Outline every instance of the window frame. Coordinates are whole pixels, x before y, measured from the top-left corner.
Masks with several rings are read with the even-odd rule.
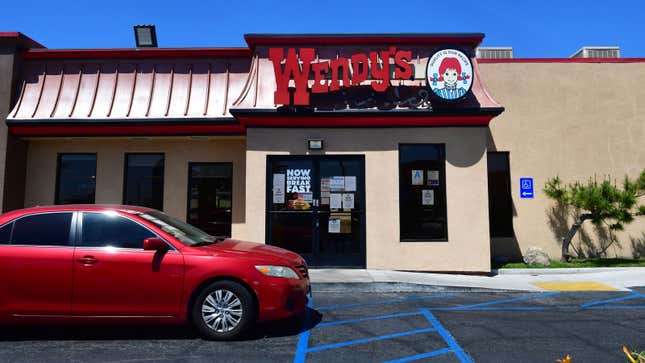
[[[448,200],[446,184],[446,163],[447,159],[446,150],[446,143],[398,143],[397,148],[397,167],[398,173],[397,177],[398,185],[398,202],[399,242],[449,242],[448,213]],[[401,212],[403,208],[402,201],[403,189],[401,173],[401,146],[429,146],[427,145],[440,146],[443,159],[441,160],[443,163],[442,172],[440,172],[440,187],[445,199],[445,226],[444,230],[445,238],[403,238],[402,233],[403,235],[401,220]]]
[[[81,211],[77,212],[75,231],[74,247],[84,248],[107,249],[105,248],[133,251],[144,251],[143,247],[139,248],[108,246],[87,246],[82,244],[83,234],[82,236],[83,220],[84,214],[103,214],[109,210],[105,210],[103,211]],[[146,229],[156,237],[153,238],[158,238],[164,241],[170,249],[167,251],[177,251],[177,249],[163,237],[158,233],[148,226],[135,219],[121,213],[114,211],[118,217],[133,222]]]
[[[32,247],[45,247],[49,248],[54,247],[64,248],[75,247],[76,232],[77,212],[70,210],[66,210],[64,211],[46,211],[33,213],[22,215],[18,217],[7,222],[0,226],[2,228],[9,224],[12,224],[10,236],[8,244],[0,244],[0,246]],[[17,244],[13,243],[13,239],[15,228],[15,223],[21,219],[38,215],[51,214],[60,214],[65,213],[73,215],[70,221],[68,239],[68,243],[64,245],[36,244]]]
[[[163,157],[163,161],[162,165],[163,169],[161,184],[162,193],[161,198],[161,207],[157,210],[163,211],[164,204],[165,190],[165,165],[166,160],[164,152],[124,152],[123,166],[123,170],[122,197],[122,204],[127,205],[126,200],[127,192],[128,168],[128,157],[131,155],[160,155]]]
[[[98,153],[84,152],[78,153],[57,153],[56,174],[55,188],[54,205],[67,205],[60,203],[60,182],[61,172],[60,174],[61,160],[63,155],[93,155],[95,160],[95,174],[93,200],[92,202],[86,204],[95,204],[96,200],[96,174],[98,171]]]

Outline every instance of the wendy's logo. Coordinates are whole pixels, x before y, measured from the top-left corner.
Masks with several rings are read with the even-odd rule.
[[[432,90],[435,99],[450,101],[456,101],[462,99],[470,91],[473,80],[473,71],[470,59],[461,51],[454,49],[441,49],[432,55],[428,61],[426,72],[426,78],[428,87]]]

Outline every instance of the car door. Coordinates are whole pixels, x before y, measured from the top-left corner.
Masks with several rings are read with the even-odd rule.
[[[72,309],[74,315],[95,316],[172,317],[178,314],[182,290],[184,267],[183,256],[171,246],[166,252],[143,250],[143,240],[147,238],[158,237],[152,230],[137,221],[113,211],[79,213],[76,243],[74,254],[74,279]]]
[[[0,296],[1,304],[9,315],[57,315],[69,315],[71,309],[73,258],[73,246],[71,245],[73,212],[52,212],[32,214],[20,217],[3,225],[0,229]]]

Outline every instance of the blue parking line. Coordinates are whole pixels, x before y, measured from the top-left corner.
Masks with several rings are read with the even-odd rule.
[[[484,306],[495,305],[499,304],[515,302],[541,298],[556,295],[561,293],[559,292],[549,292],[535,295],[527,296],[516,298],[500,300],[492,301],[481,303],[469,305],[461,306],[455,308],[452,310],[467,310]]]
[[[417,311],[412,312],[402,313],[395,314],[369,317],[361,318],[327,322],[323,323],[319,323],[315,328],[318,328],[328,326],[340,325],[360,322],[367,321],[384,319],[409,316],[417,315],[421,315],[421,312]]]
[[[645,309],[645,305],[635,305],[631,306],[627,305],[611,305],[607,306],[596,306],[588,307],[585,309],[600,310],[611,310],[630,309]]]
[[[405,298],[393,299],[374,302],[362,303],[347,304],[330,306],[316,307],[316,310],[320,311],[323,310],[330,310],[347,308],[351,307],[355,307],[373,305],[389,304],[394,303],[422,300],[435,299],[457,295],[457,293],[443,293],[443,294],[427,296],[416,296]]]
[[[313,352],[328,349],[338,348],[347,346],[352,345],[372,342],[382,340],[389,339],[422,333],[438,331],[434,328],[424,328],[426,329],[421,329],[396,333],[374,337],[355,340],[342,342],[338,343],[319,346],[307,349],[307,352]]]
[[[294,363],[304,363],[306,359],[307,353],[308,343],[311,329],[309,329],[299,334],[299,337],[296,350],[296,354],[294,358]],[[308,326],[311,320],[311,311],[307,309],[305,318],[302,326]],[[307,307],[311,309],[313,305],[313,294],[310,294],[308,303]]]
[[[428,308],[428,310],[437,311],[540,311],[550,309],[554,309],[556,308],[548,307],[550,308],[534,306],[530,307],[471,307],[467,306],[463,307],[459,306],[458,307],[442,308]]]
[[[460,347],[452,335],[447,331],[433,314],[427,309],[420,309],[420,310],[426,318],[432,325],[437,331],[459,359],[461,363],[473,363],[472,359],[468,356],[464,350]]]
[[[632,293],[632,294],[616,298],[597,301],[592,302],[584,304],[580,304],[580,307],[586,308],[591,307],[597,305],[627,300],[637,298],[645,297],[645,295],[644,295],[637,293]]]
[[[383,363],[401,363],[408,362],[421,359],[435,356],[450,353],[452,352],[452,350],[448,348],[445,348],[441,349],[430,352],[420,354],[395,360],[391,360]]]

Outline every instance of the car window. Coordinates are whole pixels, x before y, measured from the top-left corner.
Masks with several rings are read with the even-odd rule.
[[[11,231],[13,224],[14,223],[8,223],[0,229],[0,244],[8,244],[10,243]]]
[[[72,217],[72,213],[46,213],[42,214],[29,215],[21,218],[15,221],[11,243],[19,245],[36,245],[59,246],[69,245],[70,227]]]
[[[156,237],[156,235],[146,228],[133,221],[114,212],[96,213],[83,212],[81,240],[79,244],[82,246],[95,247],[103,247],[134,248],[139,249],[143,248],[143,240],[147,238]]]

